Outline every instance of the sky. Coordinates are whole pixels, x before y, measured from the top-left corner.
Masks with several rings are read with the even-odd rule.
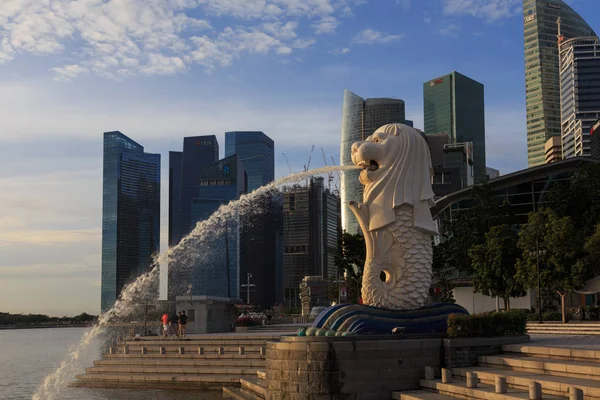
[[[423,127],[423,82],[455,70],[485,84],[487,164],[504,174],[526,168],[526,143],[522,0],[1,0],[0,5],[0,312],[44,313],[57,316],[99,312],[100,296],[102,175],[102,132],[119,130],[144,146],[147,152],[162,154],[162,250],[166,248],[168,172],[168,151],[181,149],[183,136],[217,134],[223,156],[225,131],[261,130],[275,140],[276,177],[289,173],[282,152],[286,155],[294,172],[301,171],[315,145],[311,167],[323,166],[320,148],[338,162],[343,90],[348,89],[363,97],[396,97],[406,101],[406,113],[418,129]],[[600,32],[598,0],[569,0],[570,5]]]

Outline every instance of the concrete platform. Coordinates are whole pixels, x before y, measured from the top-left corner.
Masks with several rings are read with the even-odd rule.
[[[257,370],[265,368],[266,341],[278,341],[280,336],[276,333],[251,332],[211,335],[194,335],[184,339],[166,339],[162,337],[143,337],[136,340],[124,340],[113,347],[113,354],[105,354],[102,359],[94,362],[94,366],[87,368],[85,374],[79,375],[71,386],[125,388],[159,388],[197,390],[220,390],[224,387],[242,388],[241,378],[257,379]],[[166,350],[165,354],[160,353],[161,346]],[[182,346],[184,350],[183,354],[178,353]],[[248,388],[255,382],[249,381]],[[127,345],[128,352],[124,353]]]

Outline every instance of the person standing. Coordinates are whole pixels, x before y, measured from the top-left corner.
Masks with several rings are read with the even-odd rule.
[[[177,314],[178,313],[174,313],[171,318],[170,320],[171,330],[171,336],[179,336],[179,318]]]
[[[161,318],[161,319],[163,326],[163,333],[165,338],[168,337],[169,325],[169,317],[167,313],[165,312]]]
[[[180,334],[183,338],[184,337],[186,336],[187,320],[188,318],[186,314],[184,309],[180,314],[179,318]]]

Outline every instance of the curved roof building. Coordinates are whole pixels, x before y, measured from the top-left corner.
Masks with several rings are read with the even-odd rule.
[[[523,0],[524,18],[524,38],[526,97],[528,162],[529,167],[545,163],[545,143],[551,136],[561,136],[560,90],[558,40],[557,36],[558,30],[557,19],[561,17],[561,32],[565,40],[583,36],[597,36],[591,27],[570,7],[562,0]]]
[[[382,98],[364,99],[346,89],[344,93],[341,135],[341,147],[340,151],[341,165],[352,165],[351,156],[351,146],[355,142],[364,140],[380,127],[390,123],[405,123],[405,104],[402,99]],[[341,187],[342,228],[352,234],[360,233],[360,228],[356,219],[347,205],[351,201],[362,202],[363,194],[363,187],[358,179],[360,171],[345,171],[342,176]]]

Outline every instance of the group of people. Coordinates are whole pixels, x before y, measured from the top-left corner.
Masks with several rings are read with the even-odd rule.
[[[182,337],[186,337],[187,319],[188,319],[184,309],[178,313],[174,313],[171,317],[166,313],[161,317],[163,328],[164,337],[175,336]]]

